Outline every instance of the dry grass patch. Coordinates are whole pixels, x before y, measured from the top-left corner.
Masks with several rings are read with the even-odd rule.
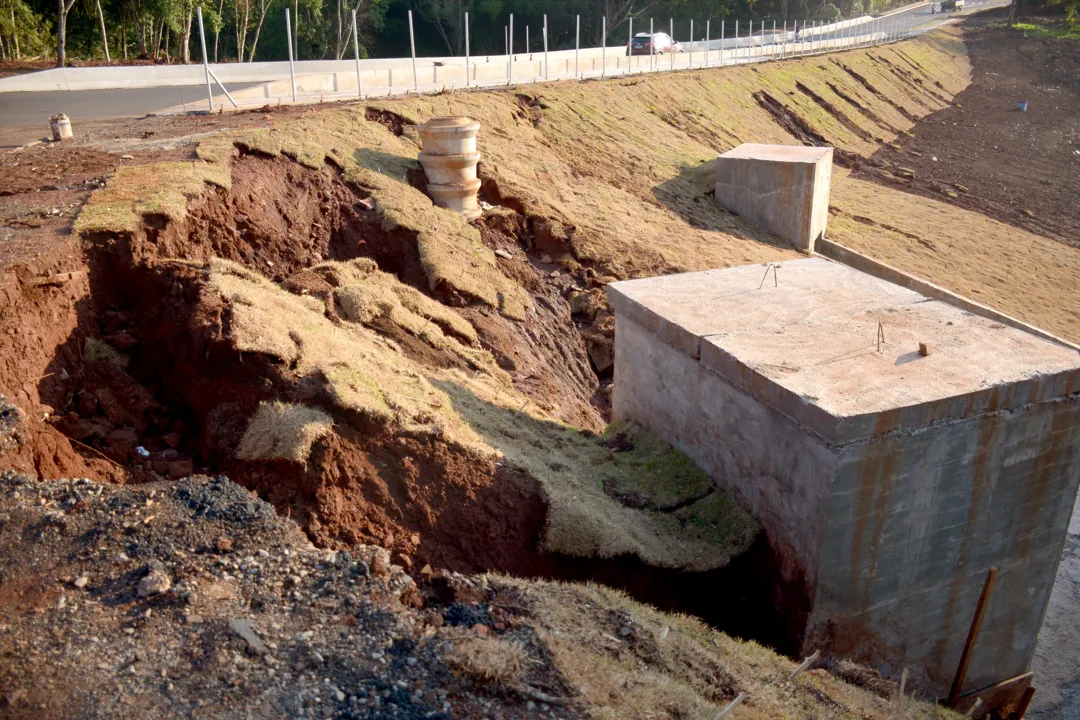
[[[490,352],[479,347],[476,329],[458,313],[401,282],[393,275],[380,271],[374,261],[364,258],[346,262],[331,262],[313,266],[310,270],[324,279],[333,287],[336,304],[345,320],[370,326],[378,320],[387,320],[435,349],[453,354],[474,370],[481,370],[507,385],[511,383],[509,376],[497,365]]]
[[[104,187],[95,191],[76,219],[74,230],[79,233],[110,232],[134,232],[141,224],[143,216],[149,214],[162,215],[176,222],[186,216],[188,199],[200,196],[208,183],[227,188],[232,184],[228,167],[220,164],[197,161],[193,162],[169,162],[150,165],[132,165],[119,167]]]
[[[492,636],[465,636],[453,641],[453,647],[445,656],[446,663],[455,673],[483,682],[510,687],[516,686],[525,667],[527,656],[524,648],[515,642]]]
[[[252,417],[237,449],[237,456],[244,460],[267,460],[279,458],[301,463],[306,462],[312,446],[317,440],[330,432],[333,426],[332,418],[321,410],[308,406],[277,402],[263,402]]]
[[[760,529],[753,517],[720,491],[713,489],[707,476],[683,454],[637,428],[615,428],[604,437],[587,434],[546,419],[528,415],[524,406],[517,408],[492,403],[451,382],[437,383],[451,398],[455,409],[486,442],[540,481],[548,499],[549,509],[541,544],[543,550],[574,556],[608,558],[631,553],[650,565],[699,571],[719,568],[749,548]],[[635,437],[635,443],[620,450],[619,432]],[[673,513],[669,508],[685,504]]]
[[[947,203],[894,190],[872,182],[850,178],[846,171],[835,173],[828,236],[836,242],[1074,342],[1080,342],[1080,303],[1076,288],[1080,270],[1080,250]]]
[[[291,367],[297,375],[316,378],[325,384],[338,409],[357,413],[371,421],[393,425],[409,432],[437,435],[452,443],[490,453],[486,445],[460,420],[443,392],[434,387],[418,368],[405,359],[397,347],[371,330],[355,323],[335,324],[325,316],[323,304],[314,298],[293,295],[279,288],[269,280],[234,263],[217,259],[207,264],[208,284],[226,303],[229,315],[229,338],[238,351],[268,355]],[[477,381],[499,385],[500,381],[480,374]],[[507,391],[500,387],[492,387],[493,395]]]
[[[530,620],[551,651],[556,667],[572,686],[582,688],[590,717],[608,719],[672,717],[711,718],[741,692],[747,697],[730,717],[741,720],[774,720],[778,718],[811,718],[888,720],[894,716],[894,703],[823,672],[807,672],[790,682],[787,678],[797,664],[755,643],[736,640],[689,616],[666,614],[632,600],[623,593],[603,586],[497,578],[495,585],[512,588],[530,608]],[[910,702],[903,716],[908,720],[952,720],[961,716],[927,703]],[[631,629],[626,637],[619,632],[618,625]]]

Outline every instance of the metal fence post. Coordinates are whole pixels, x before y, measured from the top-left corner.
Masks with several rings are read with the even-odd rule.
[[[669,37],[673,44],[671,48],[670,57],[669,69],[674,70],[675,59],[676,51],[675,53],[674,25],[673,18],[669,18]]]
[[[358,96],[361,100],[363,97],[362,91],[361,70],[358,40],[357,21],[357,12],[354,8],[352,11],[352,31],[354,43],[356,70],[358,86]]]
[[[548,13],[544,13],[543,18],[543,79],[548,81]]]
[[[752,50],[753,30],[753,21],[752,18],[749,22],[748,37],[748,60],[752,59],[753,54]]]
[[[410,38],[410,42],[412,61],[412,67],[414,79],[414,90],[419,94],[418,79],[418,75],[416,63],[416,55],[414,33],[412,10],[408,10],[408,22]]]
[[[526,25],[526,54],[531,62],[532,56],[531,58],[530,43],[530,30],[528,25]]]
[[[708,67],[710,58],[711,32],[711,20],[707,20],[706,29],[706,35],[705,58],[703,66],[704,68]]]
[[[509,17],[509,23],[507,39],[508,55],[508,86],[513,85],[513,65],[514,61],[513,50],[513,14],[511,13]]]
[[[656,54],[654,44],[654,22],[653,18],[650,18],[650,40],[649,44],[650,50],[650,70],[655,70],[656,66]]]
[[[739,20],[736,20],[735,27],[734,35],[735,55],[735,63],[738,64],[739,34]]]
[[[576,15],[576,22],[575,45],[575,78],[580,78],[579,63],[580,35],[580,15]]]
[[[691,17],[690,24],[690,41],[689,49],[690,47],[689,60],[689,69],[693,69],[693,47],[694,41],[693,24],[693,20]]]
[[[627,47],[628,67],[628,74],[632,74],[633,70],[632,63],[633,54],[632,51],[633,29],[633,18],[632,16],[628,18],[629,22],[629,27],[628,34],[629,38]]]
[[[204,68],[206,82],[208,94],[208,101],[209,113],[213,112],[213,104],[212,89],[208,63],[202,14],[200,6],[196,6],[196,10],[200,35],[200,39]]]
[[[544,61],[544,79],[549,80],[548,61],[548,32],[547,15],[544,14],[543,19],[544,23],[543,28]]]
[[[720,63],[722,68],[724,65],[724,52],[725,30],[725,21],[722,19],[721,28],[720,51]]]
[[[469,12],[464,12],[464,19],[466,63],[466,86],[471,86],[471,76],[470,39],[469,16]]]
[[[296,86],[294,65],[293,44],[289,9],[285,7],[285,17],[288,43],[288,53],[290,68],[292,95],[293,102],[296,102]]]
[[[772,32],[772,37],[773,53],[774,57],[777,53],[775,52],[776,48],[775,49],[776,41],[776,21],[774,18]]]
[[[606,14],[602,19],[602,77],[606,77]]]
[[[783,25],[783,31],[781,53],[781,59],[786,57],[787,31],[787,23],[786,18]]]

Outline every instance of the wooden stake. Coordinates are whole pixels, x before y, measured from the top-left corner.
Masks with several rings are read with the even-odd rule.
[[[994,585],[998,569],[996,566],[989,568],[972,621],[959,664],[948,698],[947,704],[954,708],[960,697],[970,662],[973,649],[978,637],[981,627],[989,597]]]
[[[896,700],[896,711],[899,715],[903,710],[906,684],[909,672],[906,666],[903,670]]]
[[[975,702],[972,706],[965,714],[964,712],[964,717],[973,717],[975,712],[982,704],[982,699],[977,697]]]

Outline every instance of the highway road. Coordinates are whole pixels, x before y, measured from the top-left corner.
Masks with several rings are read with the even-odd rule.
[[[0,147],[10,147],[47,134],[48,118],[58,112],[65,112],[77,127],[80,122],[143,116],[164,110],[205,109],[205,89],[200,86],[158,88],[0,93]],[[924,3],[885,15],[885,26],[904,33],[909,26],[914,34],[921,34],[957,19],[957,14],[931,13],[930,4]],[[969,0],[962,16],[990,7],[1008,4],[1007,0]],[[756,50],[767,57],[736,58],[735,62],[763,61],[779,54],[779,45],[767,45]],[[254,87],[256,83],[228,84],[230,93]],[[215,105],[223,104],[226,98],[215,85]],[[688,60],[685,53],[678,57],[682,63]],[[394,91],[403,91],[402,87],[394,87]],[[384,93],[390,88],[378,88]],[[422,89],[440,89],[434,86]]]

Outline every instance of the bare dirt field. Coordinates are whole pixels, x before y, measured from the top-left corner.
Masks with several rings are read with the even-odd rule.
[[[693,613],[722,629],[784,649],[776,599],[766,595],[771,550],[753,518],[716,489],[684,456],[632,427],[608,427],[614,321],[602,288],[614,279],[797,257],[776,238],[718,207],[711,196],[713,157],[741,142],[826,142],[839,149],[832,224],[836,239],[905,268],[904,242],[923,249],[927,207],[938,216],[933,248],[956,248],[976,298],[1073,337],[1076,299],[1061,301],[1079,250],[977,213],[863,178],[858,167],[897,168],[881,147],[919,137],[921,118],[946,112],[972,72],[958,30],[892,46],[766,65],[499,92],[457,93],[338,106],[150,119],[89,127],[73,143],[29,145],[0,159],[0,394],[0,462],[37,479],[88,477],[96,482],[31,485],[10,474],[0,492],[10,548],[0,585],[19,600],[0,604],[5,664],[0,689],[13,717],[81,716],[108,697],[101,715],[159,712],[164,691],[193,716],[215,716],[215,707],[199,705],[201,684],[215,688],[208,701],[237,709],[258,694],[261,714],[324,717],[691,717],[712,715],[745,690],[737,717],[889,717],[892,705],[823,671],[780,682],[789,660],[679,617],[660,615],[606,589],[452,575],[496,571],[520,576],[605,582],[665,609]],[[430,204],[418,164],[417,124],[443,113],[480,118],[484,217],[473,224]],[[96,658],[80,694],[60,687],[59,645],[75,635],[97,638],[80,651]],[[1031,287],[993,281],[1013,268],[973,244],[990,236],[1043,270]],[[183,480],[221,472],[271,505],[280,516],[261,529],[203,523],[230,519],[219,503],[262,519],[269,508],[227,481]],[[890,696],[889,681],[833,664],[833,673]],[[927,264],[928,278],[959,290],[953,259]],[[139,596],[138,586],[165,573],[171,587]],[[909,717],[947,717],[946,712],[917,704]],[[402,682],[378,684],[389,662]],[[48,693],[32,685],[48,666]],[[489,656],[521,671],[492,670]],[[18,571],[35,557],[41,573]]]
[[[964,37],[972,67],[972,85],[955,97],[951,105],[920,122],[912,134],[885,145],[871,158],[911,169],[911,176],[899,176],[867,166],[852,176],[872,179],[906,191],[951,204],[1080,248],[1080,214],[1074,201],[1080,194],[1080,48],[1075,40],[1050,37],[1006,28],[1007,8],[989,11],[964,21]],[[1064,20],[1035,19],[1037,26],[1061,26]],[[1027,111],[1018,109],[1019,102],[1027,102]]]

